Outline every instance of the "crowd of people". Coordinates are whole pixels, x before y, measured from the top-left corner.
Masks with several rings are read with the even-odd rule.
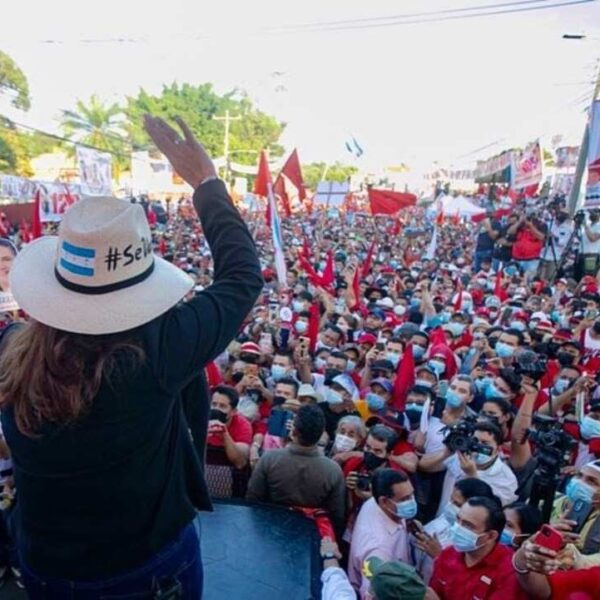
[[[598,270],[600,215],[596,210],[571,220],[562,201],[536,197],[515,201],[509,211],[501,210],[486,195],[472,199],[487,210],[484,219],[436,218],[423,208],[406,209],[397,219],[327,208],[281,220],[287,276],[285,285],[277,279],[271,231],[262,213],[242,212],[258,248],[264,280],[264,291],[226,351],[206,367],[210,395],[206,477],[212,494],[288,506],[313,520],[321,536],[323,599],[491,599],[600,597],[600,280]],[[155,251],[193,277],[196,284],[188,299],[210,286],[213,276],[212,255],[190,203],[183,199],[172,203],[160,222],[151,216]],[[0,476],[5,511],[13,498],[9,448],[0,442]],[[0,551],[0,565],[17,569],[6,532]],[[188,424],[194,436],[194,409],[185,403]],[[13,229],[12,242],[20,247],[19,233]],[[429,252],[433,235],[437,239],[433,258]]]

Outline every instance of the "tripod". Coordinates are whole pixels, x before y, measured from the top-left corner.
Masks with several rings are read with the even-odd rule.
[[[557,264],[555,262],[555,270],[553,276],[549,282],[549,286],[553,284],[563,269],[570,252],[575,241],[577,241],[580,248],[582,239],[582,221],[575,217],[574,223],[574,227]],[[553,241],[551,238],[550,242],[555,256]]]
[[[552,513],[555,494],[558,484],[559,478],[559,474],[547,470],[543,465],[539,465],[536,469],[533,476],[532,489],[528,503],[532,506],[539,508],[540,502],[542,503],[541,511],[544,523],[549,523]]]

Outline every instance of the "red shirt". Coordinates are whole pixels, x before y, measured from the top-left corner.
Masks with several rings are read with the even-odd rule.
[[[511,562],[513,551],[507,547],[497,543],[495,547],[482,561],[471,567],[467,567],[464,560],[464,553],[457,552],[452,546],[443,550],[441,554],[435,559],[433,572],[430,585],[442,600],[526,600],[527,596],[520,587]]]
[[[600,598],[600,567],[591,567],[591,568],[560,572],[550,575],[548,578],[552,591],[551,596],[552,600],[571,600],[571,597],[580,600],[587,598],[590,600]]]
[[[231,422],[227,425],[227,429],[233,441],[237,443],[244,443],[250,445],[252,442],[252,425],[245,417],[235,412],[232,417]],[[223,447],[224,445],[222,437],[214,434],[207,437],[207,445],[215,447]]]

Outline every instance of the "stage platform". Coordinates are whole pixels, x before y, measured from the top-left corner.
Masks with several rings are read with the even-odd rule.
[[[233,502],[215,502],[215,513],[201,513],[201,543],[205,577],[204,600],[319,600],[321,561],[319,555],[319,539],[314,524],[301,515],[279,507],[250,506]],[[28,597],[11,582],[0,590],[0,600],[24,600]]]

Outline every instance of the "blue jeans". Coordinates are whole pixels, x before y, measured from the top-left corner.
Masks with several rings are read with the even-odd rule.
[[[37,576],[22,564],[23,580],[30,600],[150,600],[154,598],[193,600],[201,600],[202,594],[203,574],[198,529],[194,522],[190,522],[180,533],[177,538],[144,564],[138,568],[109,579],[87,582],[49,579]],[[167,590],[171,590],[173,595],[168,595]]]

